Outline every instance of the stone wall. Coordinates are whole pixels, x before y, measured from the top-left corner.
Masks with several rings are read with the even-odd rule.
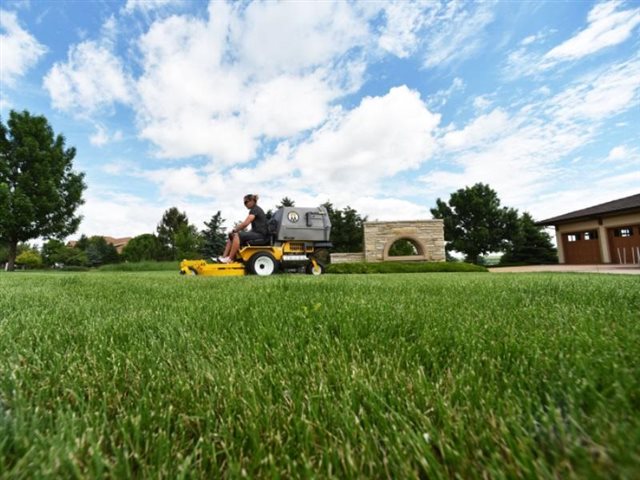
[[[340,263],[356,263],[365,261],[364,252],[360,252],[356,253],[331,253],[331,263],[335,264]]]
[[[366,262],[420,260],[434,262],[446,261],[443,220],[435,219],[432,220],[398,221],[380,222],[365,222],[364,227],[364,256]],[[388,257],[389,249],[394,242],[401,239],[408,240],[417,248],[418,255],[403,257]]]

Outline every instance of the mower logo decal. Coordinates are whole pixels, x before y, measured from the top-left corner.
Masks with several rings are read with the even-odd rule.
[[[298,222],[299,218],[299,214],[298,213],[294,211],[290,211],[287,216],[288,220],[292,223],[294,223]]]

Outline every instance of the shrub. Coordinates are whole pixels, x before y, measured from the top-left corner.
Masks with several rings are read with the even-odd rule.
[[[31,250],[26,250],[18,255],[16,258],[16,264],[23,266],[27,268],[38,268],[42,267],[43,263],[42,258],[38,252]]]
[[[107,265],[99,267],[99,271],[121,271],[125,272],[146,271],[179,271],[179,262],[173,261],[155,262],[157,261],[144,261],[142,262],[131,262]]]
[[[327,273],[342,274],[358,274],[381,273],[415,273],[448,272],[487,272],[486,267],[461,262],[457,263],[445,262],[390,262],[370,263],[360,262],[358,263],[348,263],[332,264],[327,266]]]
[[[85,266],[73,265],[67,265],[60,269],[61,271],[70,272],[83,272],[91,270],[89,268]]]
[[[166,253],[162,244],[158,238],[152,234],[142,234],[130,240],[123,250],[123,256],[126,261],[131,262],[138,262],[152,260],[160,260],[166,256]]]

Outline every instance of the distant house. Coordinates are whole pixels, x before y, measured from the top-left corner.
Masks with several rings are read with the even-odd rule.
[[[631,196],[589,207],[537,222],[538,225],[555,226],[559,258],[560,263],[571,264],[593,264],[604,263],[627,264],[640,264],[640,193]]]
[[[128,243],[132,237],[115,238],[108,236],[103,236],[103,237],[107,243],[113,245],[116,249],[119,254],[122,254],[123,249]],[[71,247],[75,247],[78,241],[67,241],[67,246]]]

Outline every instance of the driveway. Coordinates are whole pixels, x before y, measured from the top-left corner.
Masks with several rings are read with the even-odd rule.
[[[572,272],[595,273],[622,274],[640,275],[640,265],[597,264],[591,265],[572,265],[556,264],[554,265],[542,265],[513,267],[489,268],[489,272],[496,273],[541,272]]]

